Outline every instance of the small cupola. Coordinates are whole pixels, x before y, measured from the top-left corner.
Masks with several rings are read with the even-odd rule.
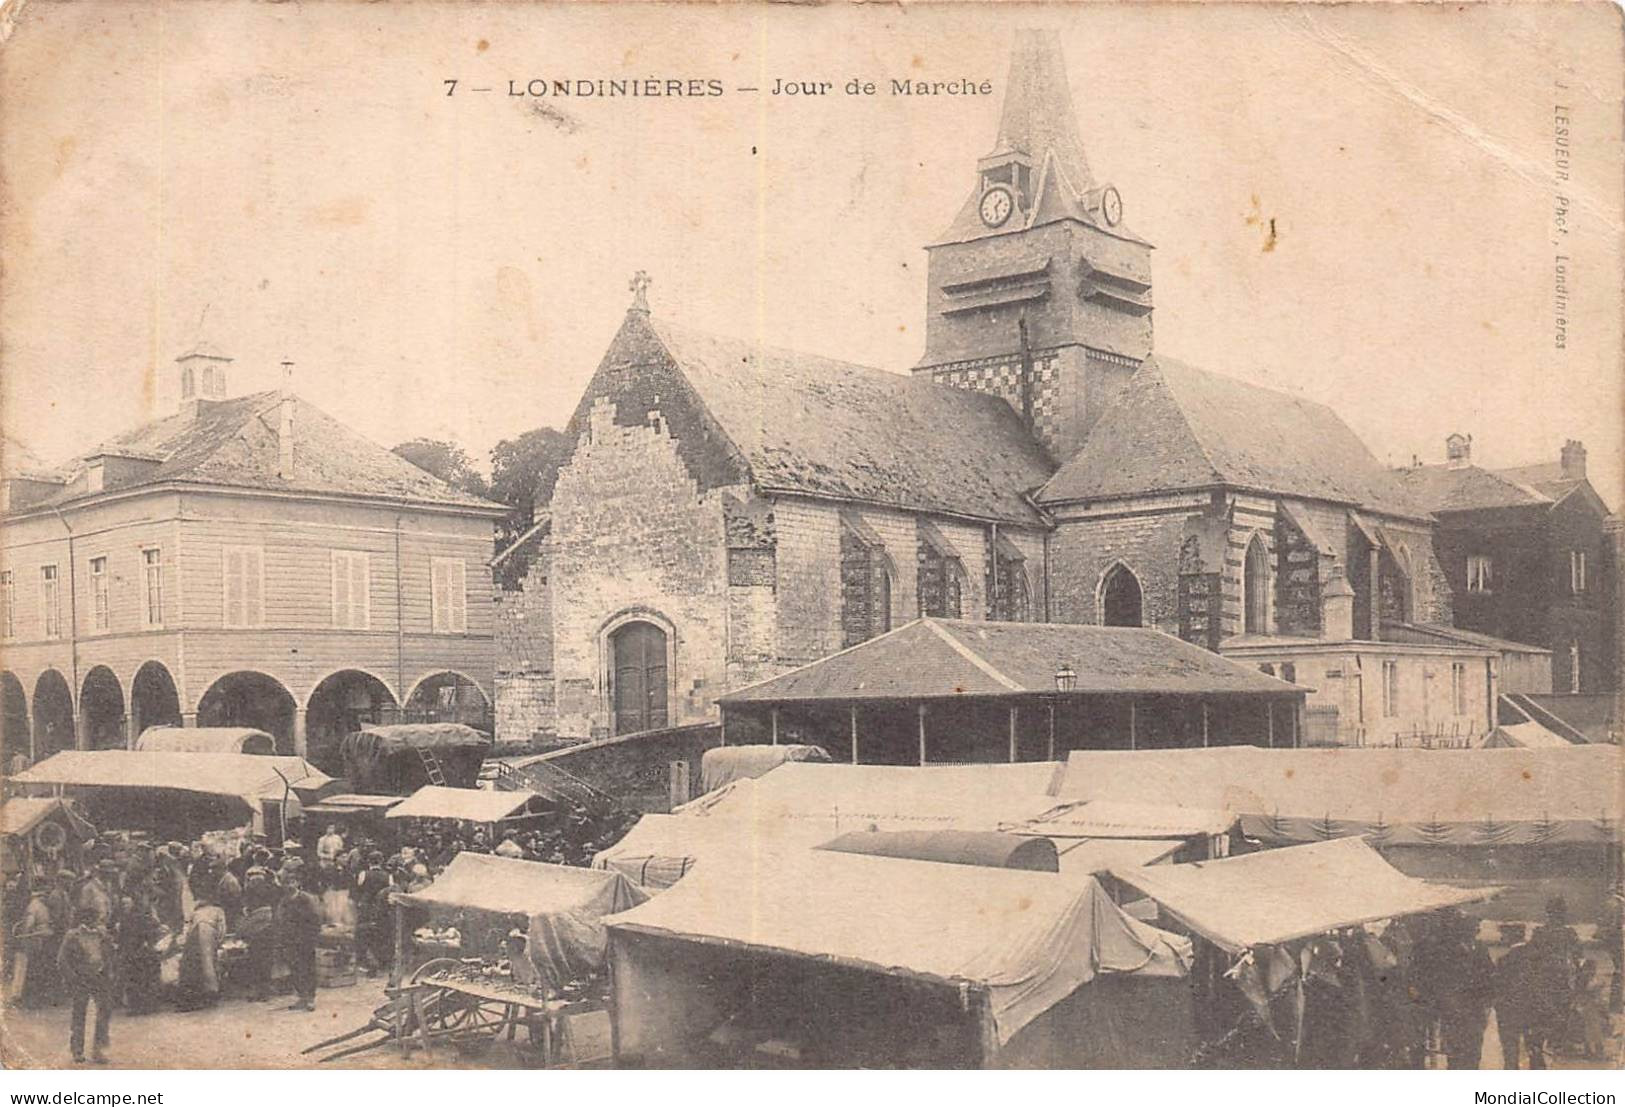
[[[1471,464],[1471,456],[1472,436],[1459,433],[1451,433],[1446,440],[1446,457],[1448,467],[1455,469],[1464,468]]]
[[[197,401],[220,401],[227,397],[227,370],[233,359],[209,344],[201,342],[190,351],[177,358],[176,362],[179,367],[180,400],[183,410]]]

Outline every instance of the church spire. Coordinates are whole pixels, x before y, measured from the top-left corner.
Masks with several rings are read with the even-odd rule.
[[[1049,154],[1075,192],[1086,193],[1095,187],[1078,130],[1063,55],[1052,33],[1028,29],[1016,32],[1000,122],[993,151],[983,161],[1005,158],[1012,154],[1025,155],[1034,170],[1041,168]]]

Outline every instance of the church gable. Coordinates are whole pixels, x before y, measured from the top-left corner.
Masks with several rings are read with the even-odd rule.
[[[721,428],[685,378],[674,357],[652,325],[647,310],[630,310],[585,390],[565,432],[578,441],[591,428],[594,409],[608,404],[613,424],[623,427],[655,427],[674,440],[677,453],[700,491],[746,483],[750,472],[739,448]]]

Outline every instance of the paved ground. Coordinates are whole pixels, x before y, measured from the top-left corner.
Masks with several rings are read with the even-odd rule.
[[[167,1011],[128,1018],[118,1011],[113,1018],[111,1059],[119,1068],[281,1068],[310,1066],[312,1058],[300,1055],[304,1047],[363,1025],[384,1000],[382,977],[361,980],[356,986],[321,990],[315,1012],[286,1011],[290,996],[263,1003],[229,1000],[210,1010],[190,1012]],[[60,1068],[72,1065],[68,1046],[69,1008],[65,1005],[43,1011],[0,1011],[0,1061],[8,1068]],[[442,1048],[427,1058],[419,1049],[403,1059],[397,1049],[386,1046],[334,1062],[331,1067],[367,1069],[508,1068],[521,1066],[521,1056],[506,1046],[495,1047],[483,1056],[465,1055]],[[585,1060],[609,1054],[608,1018],[600,1014],[572,1027],[580,1056]]]

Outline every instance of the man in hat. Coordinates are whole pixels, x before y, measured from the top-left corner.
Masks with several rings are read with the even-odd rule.
[[[113,968],[107,933],[94,913],[82,910],[75,915],[73,924],[65,935],[58,954],[58,969],[67,986],[72,1003],[70,1046],[74,1062],[83,1063],[85,1059],[85,1023],[89,1004],[94,1002],[96,1010],[94,1029],[92,1060],[98,1064],[107,1064],[106,1050],[110,1044],[110,1024],[113,995]]]
[[[118,865],[113,859],[104,857],[91,869],[79,891],[76,905],[79,910],[94,917],[96,925],[104,929],[109,928],[112,922],[113,906],[112,892],[117,887]]]
[[[30,1008],[46,1006],[51,1000],[51,985],[55,975],[55,957],[60,941],[53,928],[44,881],[31,881],[29,901],[13,935],[18,951],[14,972],[11,997],[19,1000],[22,1006]]]
[[[289,968],[298,1000],[287,1009],[310,1011],[315,1009],[316,987],[316,953],[321,926],[320,906],[316,898],[303,890],[303,876],[298,868],[283,873],[283,896],[276,910],[276,927],[285,960]]]
[[[356,935],[356,960],[370,976],[391,962],[390,907],[388,898],[393,882],[383,866],[384,858],[380,851],[372,850],[365,859],[366,867],[356,881],[357,922]]]

